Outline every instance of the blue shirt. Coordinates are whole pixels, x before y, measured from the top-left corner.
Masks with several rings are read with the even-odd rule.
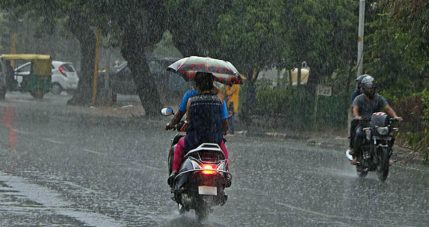
[[[179,110],[182,112],[186,112],[187,103],[189,99],[190,98],[199,94],[198,90],[192,89],[188,90],[187,90],[182,99],[179,105]],[[224,120],[228,118],[228,113],[226,103],[224,100],[223,104],[222,111],[221,109],[222,120]]]

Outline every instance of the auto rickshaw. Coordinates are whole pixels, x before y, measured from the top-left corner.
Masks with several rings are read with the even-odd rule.
[[[52,74],[51,69],[51,64],[52,60],[50,55],[29,54],[4,54],[0,56],[1,67],[0,78],[0,100],[5,98],[6,91],[19,90],[23,92],[30,92],[31,95],[36,98],[43,98],[44,94],[50,91],[51,85],[51,78]],[[30,74],[23,76],[20,84],[19,85],[16,77],[19,75],[15,75],[14,71],[9,62],[13,60],[18,60],[31,61],[31,65]]]

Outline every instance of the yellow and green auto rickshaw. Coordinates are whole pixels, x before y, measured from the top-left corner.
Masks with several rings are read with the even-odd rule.
[[[44,94],[50,91],[51,85],[51,75],[52,77],[51,64],[52,60],[49,55],[29,54],[4,54],[0,56],[1,67],[0,78],[0,99],[4,99],[7,90],[19,90],[23,92],[30,92],[31,95],[36,98],[43,98]],[[23,78],[16,78],[20,75],[15,75],[14,71],[11,65],[11,61],[19,61],[17,60],[31,61],[30,75],[20,76]]]

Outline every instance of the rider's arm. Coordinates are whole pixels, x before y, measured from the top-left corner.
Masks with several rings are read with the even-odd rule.
[[[173,118],[170,122],[170,123],[167,124],[165,128],[167,129],[167,130],[175,128],[173,127],[178,124],[182,118],[184,116],[185,112],[183,112],[180,110],[178,110],[176,114],[175,114]]]
[[[226,119],[222,121],[222,130],[224,134],[226,134],[228,130],[228,122]]]
[[[197,90],[189,90],[187,91],[186,92],[182,98],[182,99],[179,105],[179,110],[183,112],[186,112],[187,105],[189,98],[199,93],[198,92]]]
[[[186,112],[190,113],[189,112],[191,104],[190,100],[188,100],[186,107]],[[190,121],[189,116],[189,114],[187,114],[187,121],[189,122]]]
[[[228,122],[227,120],[229,116],[226,104],[226,101],[223,101],[221,112],[222,118],[222,132],[223,130],[224,134],[226,134],[228,130]]]
[[[190,97],[191,97],[197,93],[197,91],[195,90],[188,90],[184,95],[179,105],[179,109],[177,113],[176,113],[171,121],[165,127],[167,130],[172,129],[173,129],[175,125],[179,123],[182,118],[187,111],[187,104]]]
[[[393,109],[388,103],[384,108],[387,114],[393,118],[400,120],[402,120],[402,118],[398,116],[397,115],[395,111]]]
[[[360,119],[361,117],[359,114],[359,107],[355,105],[352,107],[352,113],[354,118],[356,119]]]
[[[361,104],[362,96],[360,96],[362,95],[358,96],[353,100],[352,107],[352,115],[354,119],[361,119],[359,106],[361,106]]]

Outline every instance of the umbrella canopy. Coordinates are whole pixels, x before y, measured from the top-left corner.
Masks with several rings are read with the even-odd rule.
[[[212,73],[214,76],[216,81],[220,82],[224,84],[240,84],[242,81],[237,69],[233,66],[230,62],[222,60],[206,57],[191,56],[179,60],[168,66],[167,70],[173,71],[179,73],[186,81],[193,80],[197,72],[201,72]]]

